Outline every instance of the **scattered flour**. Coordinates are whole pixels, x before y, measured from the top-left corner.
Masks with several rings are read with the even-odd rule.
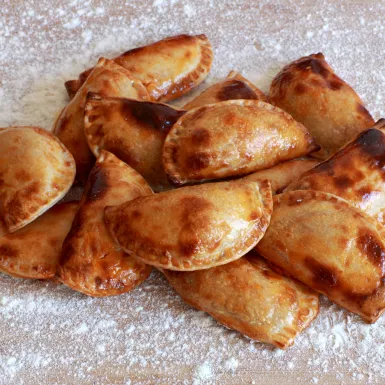
[[[37,380],[42,384],[150,384],[161,383],[184,384],[221,384],[229,381],[239,384],[276,384],[279,378],[281,383],[348,384],[383,384],[385,380],[385,317],[373,325],[365,325],[360,319],[323,299],[319,317],[295,342],[293,347],[284,352],[250,340],[221,326],[208,316],[185,305],[168,286],[159,273],[154,272],[148,281],[131,293],[117,297],[98,299],[85,297],[65,287],[46,282],[18,280],[0,274],[0,384],[15,385],[33,385]],[[0,8],[0,127],[17,124],[38,125],[50,130],[56,117],[67,101],[63,83],[94,63],[102,55],[111,57],[127,49],[179,33],[206,33],[213,43],[215,58],[211,75],[195,94],[233,69],[239,70],[266,92],[272,78],[284,64],[305,54],[322,51],[336,71],[354,87],[363,98],[376,119],[385,115],[385,68],[382,64],[385,52],[384,2],[368,0],[363,7],[359,2],[284,0],[279,2],[238,0],[210,1],[187,0],[121,1],[112,2],[80,0],[64,3],[58,0],[41,0],[33,2],[6,1]]]

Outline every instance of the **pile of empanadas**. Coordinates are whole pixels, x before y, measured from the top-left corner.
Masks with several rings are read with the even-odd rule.
[[[320,293],[369,322],[375,322],[385,308],[385,120],[375,122],[353,89],[336,75],[320,53],[304,57],[286,66],[273,81],[268,96],[234,70],[222,81],[208,88],[181,109],[165,103],[184,95],[203,81],[209,72],[213,56],[211,45],[205,35],[192,36],[180,35],[129,51],[112,60],[101,58],[96,65],[65,85],[71,100],[58,117],[52,134],[36,127],[0,128],[0,270],[15,277],[58,280],[75,290],[91,296],[118,295],[132,290],[148,277],[154,265],[187,303],[210,314],[223,324],[253,339],[285,348],[291,345],[296,337],[318,314]],[[59,203],[74,183],[85,186],[79,202]]]

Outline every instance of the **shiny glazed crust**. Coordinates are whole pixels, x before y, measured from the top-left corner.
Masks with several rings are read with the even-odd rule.
[[[198,35],[194,36],[184,35],[179,35],[167,38],[149,45],[130,50],[112,60],[128,70],[144,84],[150,94],[151,100],[166,102],[177,98],[185,94],[200,83],[205,79],[211,67],[213,56],[211,45],[208,39],[205,35]],[[79,76],[79,79],[66,82],[65,84],[68,94],[72,97],[87,78],[91,70],[87,70]]]
[[[54,132],[70,151],[75,158],[77,170],[76,178],[79,183],[84,184],[95,160],[93,155],[88,146],[84,132],[84,109],[88,92],[95,92],[102,96],[115,96],[128,97],[140,100],[149,100],[148,94],[142,83],[131,75],[131,73],[111,60],[100,58],[98,63],[74,97],[60,115],[55,124]]]
[[[260,240],[267,228],[272,209],[271,189],[268,180],[261,183],[242,181],[233,181],[186,187],[136,199],[119,206],[106,208],[105,219],[110,232],[125,251],[146,263],[159,267],[182,271],[203,269],[231,262],[243,256]]]
[[[204,106],[188,111],[176,122],[166,138],[163,151],[163,164],[166,172],[171,181],[176,185],[241,175],[271,167],[280,162],[305,155],[319,149],[304,126],[297,122],[289,115],[278,108],[266,103],[255,100],[231,100],[223,102]]]
[[[77,202],[69,202],[56,205],[42,215],[34,221],[16,232],[5,235],[0,238],[0,271],[15,277],[39,279],[50,279],[54,278],[61,253],[62,245],[65,238],[69,231],[78,207]]]
[[[71,154],[59,140],[51,133],[37,127],[11,127],[0,129],[0,218],[8,231],[13,232],[23,227],[42,214],[64,197],[72,185],[75,175],[75,163]]]
[[[325,59],[322,52],[301,58],[288,65],[274,78],[270,88],[270,99],[271,103],[285,110],[306,127],[314,137],[317,143],[321,146],[321,150],[313,155],[325,160],[358,134],[374,124],[373,119],[360,98],[350,86],[336,75]]]
[[[265,258],[308,286],[326,295],[330,300],[359,315],[367,322],[375,322],[385,308],[384,266],[385,260],[384,228],[380,223],[337,196],[319,191],[305,190],[288,192],[274,196],[274,210],[269,227],[264,237],[256,248]]]
[[[153,268],[139,261],[135,260],[122,251],[109,234],[104,222],[104,208],[108,205],[117,205],[143,195],[153,194],[151,189],[142,177],[134,170],[121,161],[109,152],[102,151],[96,163],[91,172],[80,203],[79,209],[74,221],[70,232],[65,240],[58,270],[59,280],[73,289],[88,295],[97,297],[115,295],[130,291],[146,279]]]
[[[297,281],[277,274],[267,265],[266,261],[253,250],[245,256],[231,263],[209,269],[190,272],[179,272],[161,269],[163,273],[171,285],[184,300],[184,301],[197,309],[208,313],[221,323],[230,328],[238,331],[252,339],[271,344],[284,350],[293,344],[295,337],[317,316],[319,309],[319,302],[318,295]]]

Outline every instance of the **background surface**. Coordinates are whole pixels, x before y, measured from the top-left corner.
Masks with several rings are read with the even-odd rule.
[[[295,384],[302,383],[325,384],[361,384],[385,382],[384,317],[374,325],[367,325],[324,299],[320,316],[295,342],[295,346],[283,352],[249,340],[221,326],[208,316],[183,304],[158,273],[153,273],[150,279],[133,292],[116,298],[92,299],[52,283],[18,280],[0,274],[0,384],[8,384],[201,384]],[[78,1],[42,0],[36,1],[2,0],[0,9],[0,127],[11,125],[36,125],[51,129],[56,116],[67,101],[63,83],[96,61],[101,56],[111,57],[123,51],[179,33],[206,33],[212,42],[215,54],[212,73],[196,93],[233,69],[240,71],[266,91],[272,78],[284,64],[301,56],[321,51],[338,74],[350,83],[362,97],[375,118],[385,116],[385,58],[384,1],[325,1],[313,0],[291,1],[209,1],[177,0],[133,1]]]

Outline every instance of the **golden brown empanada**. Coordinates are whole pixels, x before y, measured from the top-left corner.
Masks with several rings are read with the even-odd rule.
[[[235,71],[231,71],[226,79],[208,88],[183,107],[188,110],[210,104],[217,103],[222,101],[242,99],[249,99],[267,101],[266,95],[241,75]]]
[[[230,262],[239,258],[245,254],[260,240],[267,228],[272,209],[272,201],[270,184],[267,180],[260,183],[237,180],[236,181],[215,183],[186,187],[136,199],[119,206],[106,208],[105,219],[110,232],[126,252],[151,265],[169,269],[182,271],[204,269]]]
[[[63,242],[71,227],[78,206],[78,202],[69,202],[56,205],[34,221],[16,232],[7,234],[0,238],[0,271],[16,277],[24,278],[45,279],[52,279],[55,275],[60,256]]]
[[[162,271],[171,285],[186,302],[199,310],[205,311],[227,327],[234,329],[255,340],[272,344],[284,350],[293,344],[295,337],[317,316],[319,308],[319,296],[299,282],[290,278],[279,275],[268,266],[265,260],[253,250],[244,257],[230,263],[209,269],[190,272],[181,272],[166,270]]]
[[[178,98],[191,90],[205,79],[211,67],[213,56],[212,48],[209,41],[205,35],[198,35],[194,36],[184,35],[179,35],[156,42],[152,44],[127,51],[113,60],[120,65],[128,70],[146,86],[152,100],[157,101],[169,101]],[[82,73],[77,80],[70,81],[65,84],[68,94],[72,97],[89,76],[91,69]]]
[[[141,176],[133,169],[107,151],[102,151],[91,172],[84,191],[79,208],[70,232],[64,242],[63,251],[58,270],[59,279],[73,289],[94,297],[116,295],[132,290],[147,278],[152,270],[150,266],[134,259],[122,251],[119,246],[110,236],[104,222],[104,208],[108,205],[118,205],[140,196],[152,194],[152,190]]]
[[[171,188],[163,168],[162,159],[163,146],[166,135],[172,126],[185,112],[160,103],[136,101],[131,99],[115,98],[102,98],[90,94],[85,109],[85,133],[90,148],[95,156],[99,155],[100,151],[104,149],[113,153],[141,174],[156,192]]]
[[[269,104],[255,100],[232,100],[200,107],[184,114],[174,125],[166,138],[163,151],[163,162],[165,170],[171,181],[177,185],[246,174],[255,171],[271,167],[280,162],[305,155],[319,148],[315,143],[305,127],[298,123],[289,115],[283,111]]]
[[[86,181],[88,174],[94,163],[94,158],[88,146],[84,132],[84,109],[88,92],[95,92],[103,96],[117,96],[128,97],[140,100],[148,100],[149,96],[143,84],[132,76],[129,71],[110,60],[101,58],[96,66],[79,91],[62,112],[57,120],[54,128],[54,132],[70,151],[74,157],[76,162],[77,173],[76,178],[81,184]]]
[[[274,79],[271,85],[269,98],[271,102],[289,113],[298,121],[306,126],[322,149],[313,155],[322,159],[326,159],[358,134],[374,124],[373,119],[356,92],[344,81],[337,76],[326,61],[322,52],[301,58],[286,66]]]
[[[75,175],[75,163],[71,154],[53,134],[37,127],[10,127],[8,128],[0,128],[0,217],[8,231],[13,232],[21,228],[36,218],[55,204],[65,195],[72,185]]]
[[[313,168],[319,164],[319,160],[311,159],[300,158],[281,163],[268,169],[263,170],[250,174],[244,178],[245,180],[256,181],[258,182],[266,179],[270,181],[273,195],[280,191],[290,183],[298,178],[307,171]]]
[[[379,129],[385,129],[385,120],[381,119],[377,124],[370,129],[358,135],[358,137],[337,152],[330,158],[305,174],[287,187],[287,190],[317,190],[331,193],[345,199],[358,208],[385,224],[385,175],[384,171],[385,163],[385,132]]]
[[[264,237],[255,248],[271,262],[284,270],[311,288],[325,294],[330,300],[359,315],[367,322],[375,322],[385,308],[385,251],[384,230],[380,223],[368,215],[337,196],[319,191],[305,190],[288,192],[274,196],[274,210],[269,227]]]

